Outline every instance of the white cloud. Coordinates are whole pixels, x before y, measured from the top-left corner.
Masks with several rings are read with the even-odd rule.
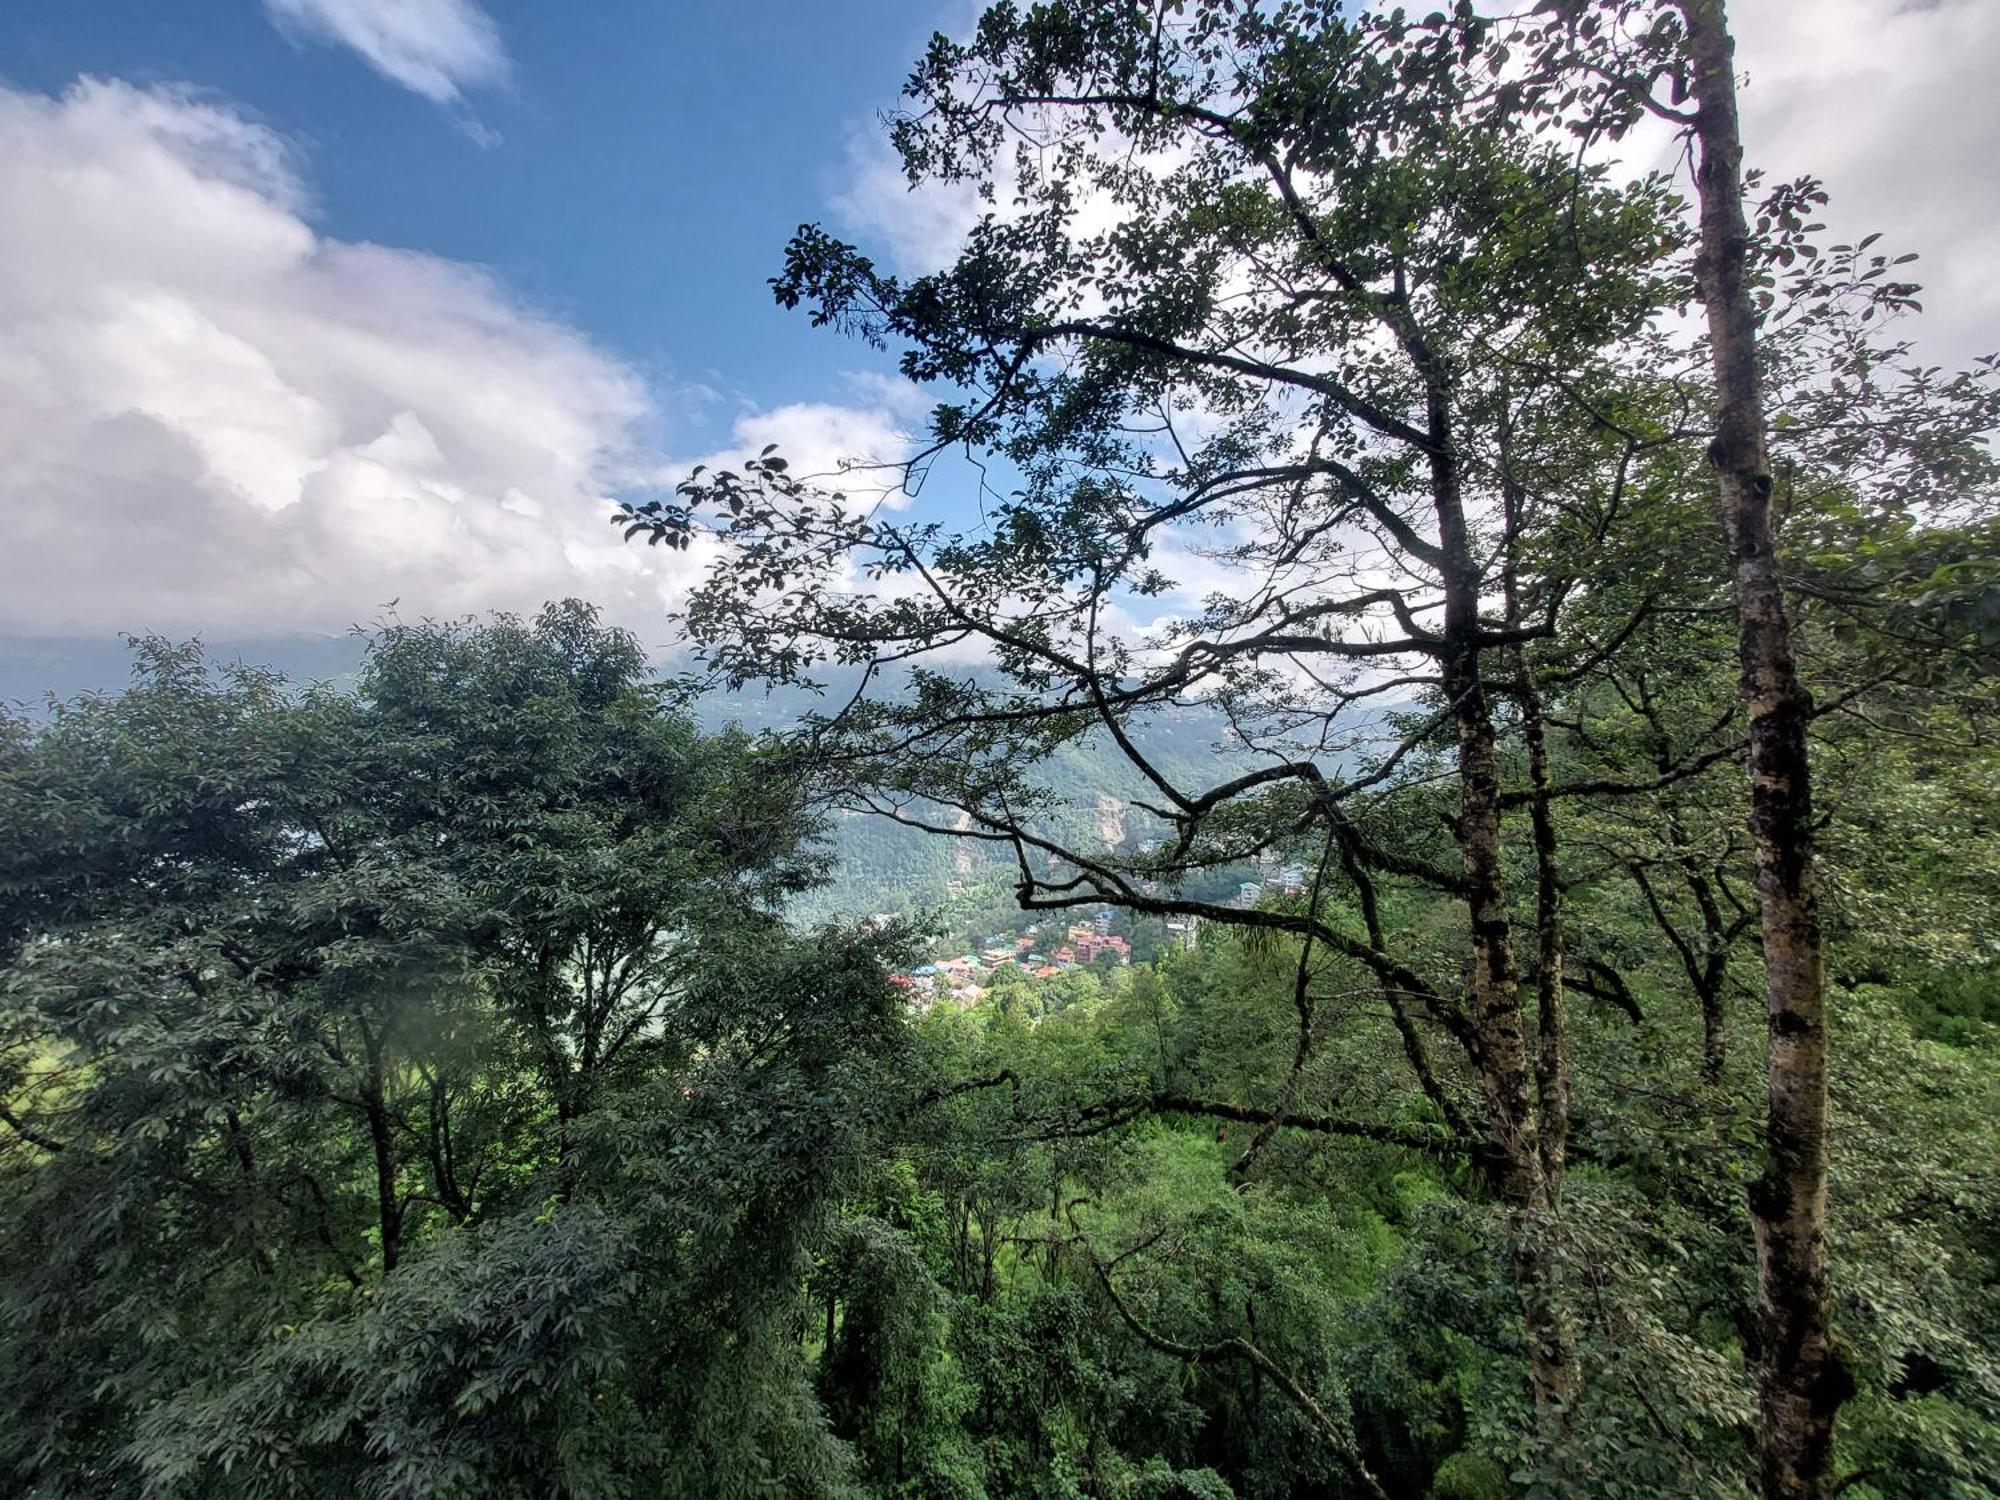
[[[904,422],[919,423],[930,413],[936,397],[923,386],[904,377],[873,370],[851,370],[843,372],[842,379],[851,390],[868,402],[891,413]]]
[[[975,182],[926,180],[912,189],[901,161],[880,129],[849,136],[843,178],[832,193],[833,218],[847,231],[861,237],[864,251],[883,252],[894,270],[911,276],[943,269],[951,264],[969,232],[988,214],[1003,222],[1018,220],[1029,208],[1020,199],[1020,140],[997,152],[994,163],[992,202],[984,198]],[[1090,189],[1073,201],[1068,231],[1077,239],[1100,235],[1125,222],[1129,209],[1105,190]],[[1164,179],[1188,158],[1187,148],[1178,145],[1161,152],[1128,151],[1124,166],[1145,168]],[[1053,140],[1063,113],[1058,108],[1047,115],[1047,135]],[[1117,155],[1117,138],[1108,136],[1096,143],[1098,150]],[[1031,114],[1024,129],[1029,136],[1044,131]]]
[[[864,251],[886,250],[888,263],[905,274],[920,274],[946,267],[986,208],[973,184],[928,182],[913,190],[901,162],[879,128],[849,136],[844,178],[832,196],[835,219],[850,232],[861,237]]]
[[[268,13],[283,28],[296,34],[353,48],[380,74],[438,104],[456,104],[466,89],[506,82],[511,68],[497,27],[474,0],[263,0]]]
[[[58,99],[0,88],[0,452],[0,629],[40,635],[142,629],[221,634],[344,627],[400,596],[403,617],[520,608],[574,592],[655,633],[690,563],[623,544],[606,520],[612,490],[667,466],[636,439],[656,417],[640,379],[574,332],[522,307],[485,273],[435,257],[325,237],[300,217],[307,193],[281,140],[225,108],[181,92],[85,81]],[[841,435],[831,413],[813,429]]]
[[[1959,366],[1978,354],[2000,351],[2000,286],[1990,273],[2000,254],[2000,94],[1992,84],[1992,59],[2000,47],[2000,6],[1985,0],[1816,0],[1740,0],[1731,7],[1740,70],[1748,81],[1741,95],[1747,158],[1779,181],[1810,173],[1824,179],[1831,194],[1830,239],[1883,231],[1882,250],[1919,252],[1914,278],[1926,284],[1925,314],[1907,327],[1930,360]]]
[[[822,403],[797,403],[743,415],[732,424],[729,448],[702,459],[709,467],[736,466],[774,445],[792,475],[819,488],[845,493],[855,503],[899,509],[911,498],[902,490],[902,461],[912,450],[912,437],[885,399],[865,408]],[[896,393],[886,387],[871,394],[886,397]]]

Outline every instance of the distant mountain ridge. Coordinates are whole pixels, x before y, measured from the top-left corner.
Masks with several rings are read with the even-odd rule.
[[[952,886],[998,872],[1007,861],[979,841],[944,838],[876,817],[848,812],[830,818],[831,843],[838,862],[833,884],[800,903],[805,917],[908,910],[943,903]],[[1129,798],[1147,792],[1142,777],[1106,735],[1094,735],[1062,747],[1039,770],[1039,776],[1066,810],[1070,834],[1098,847],[1113,848],[1148,836],[1136,823]],[[0,637],[0,702],[34,711],[49,699],[118,690],[131,681],[132,653],[122,639]],[[1140,750],[1176,785],[1200,787],[1252,764],[1218,711],[1189,707],[1155,712],[1135,733]],[[265,666],[299,682],[341,682],[358,673],[369,641],[361,634],[211,640],[205,643],[211,660]],[[694,715],[709,730],[733,723],[753,731],[785,729],[810,711],[841,700],[796,689],[752,690],[731,694],[709,693],[694,702]]]
[[[60,700],[88,693],[115,692],[130,683],[134,656],[123,637],[34,637],[0,634],[0,704],[35,709],[52,696]],[[211,661],[241,662],[270,668],[301,682],[335,681],[350,677],[358,670],[368,645],[365,637],[352,634],[229,639],[204,637],[204,648]]]

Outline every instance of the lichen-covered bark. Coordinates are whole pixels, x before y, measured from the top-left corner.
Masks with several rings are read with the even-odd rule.
[[[1827,1036],[1820,933],[1813,874],[1810,783],[1806,731],[1811,703],[1797,673],[1778,566],[1749,270],[1732,48],[1722,0],[1680,0],[1688,29],[1694,77],[1701,241],[1697,272],[1708,320],[1719,405],[1710,457],[1717,472],[1737,607],[1742,696],[1750,724],[1751,832],[1756,852],[1769,1020],[1767,1166],[1750,1195],[1758,1262],[1762,1486],[1767,1500],[1818,1500],[1829,1493],[1834,1423],[1847,1383],[1830,1338],[1825,1230],[1827,1163]]]

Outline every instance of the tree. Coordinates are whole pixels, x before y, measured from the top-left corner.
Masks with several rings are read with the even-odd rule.
[[[1540,1398],[1553,1414],[1573,1395],[1563,1318],[1538,1218],[1558,1201],[1565,1092],[1559,971],[1546,962],[1536,1021],[1526,1022],[1510,900],[1499,702],[1534,703],[1505,672],[1525,644],[1555,635],[1574,579],[1515,577],[1512,619],[1487,610],[1510,472],[1552,482],[1520,507],[1602,536],[1634,445],[1558,383],[1596,373],[1643,334],[1674,231],[1657,183],[1616,188],[1548,147],[1467,128],[1454,94],[1455,53],[1397,17],[1341,17],[1325,6],[1271,20],[1212,3],[1174,24],[1149,9],[1075,5],[989,12],[972,44],[933,43],[896,136],[913,175],[999,182],[1012,132],[1013,204],[982,221],[953,269],[904,284],[816,231],[802,231],[776,284],[781,302],[811,302],[815,319],[906,343],[905,373],[975,388],[975,400],[939,407],[935,443],[990,445],[1022,478],[979,539],[886,524],[798,483],[773,456],[686,487],[760,565],[713,581],[690,608],[689,627],[730,675],[797,676],[822,654],[874,668],[972,640],[984,644],[1011,680],[997,691],[919,671],[907,702],[859,701],[823,727],[852,799],[907,818],[911,797],[942,807],[1016,856],[1023,904],[1058,908],[1097,901],[1297,933],[1367,969],[1407,1028],[1413,1074],[1470,1154],[1519,1221],[1518,1270]],[[1115,740],[1147,787],[1134,804],[1166,833],[1155,856],[1104,855],[1049,832],[1043,802],[1014,773],[1048,748],[1093,732]],[[1352,925],[1305,909],[1250,911],[1175,894],[1187,876],[1280,846],[1305,853],[1358,903]],[[1259,759],[1256,769],[1209,786],[1173,784],[1140,751],[1135,731],[1152,711],[1212,696]],[[1200,527],[1230,538],[1217,554],[1244,582],[1141,650],[1108,626],[1112,614],[1167,587],[1157,556]],[[1457,783],[1448,843],[1360,822],[1362,794],[1443,751]],[[1381,923],[1381,880],[1414,880],[1459,902],[1463,960],[1415,955]],[[1466,1109],[1427,1059],[1441,1039],[1468,1065],[1477,1103]],[[852,554],[891,586],[878,601],[838,591],[833,573]],[[1414,693],[1426,702],[1393,736],[1371,735],[1370,705]],[[660,505],[630,520],[677,538],[686,518]],[[1082,204],[1115,204],[1119,228],[1092,234]],[[1554,880],[1544,879],[1543,943],[1555,951]],[[768,587],[785,587],[790,608],[766,611]]]
[[[973,183],[989,207],[951,268],[906,280],[809,225],[773,283],[780,302],[899,351],[906,376],[945,387],[918,469],[964,450],[1011,489],[982,489],[983,525],[960,533],[868,509],[850,491],[800,479],[772,452],[621,515],[629,534],[683,546],[697,526],[722,538],[726,561],[691,601],[686,622],[724,680],[809,681],[825,667],[858,669],[859,685],[802,743],[845,805],[990,844],[1012,857],[1025,907],[1098,904],[1297,936],[1297,1073],[1311,1061],[1325,989],[1357,965],[1401,1037],[1407,1084],[1513,1221],[1514,1269],[1544,1434],[1558,1440],[1580,1394],[1558,1259],[1571,1078],[1565,996],[1577,982],[1636,1010],[1626,973],[1598,953],[1571,967],[1563,827],[1579,808],[1641,805],[1726,764],[1769,725],[1692,718],[1714,685],[1699,669],[1678,677],[1693,698],[1652,707],[1648,764],[1563,777],[1563,761],[1588,758],[1590,695],[1632,689],[1683,623],[1728,607],[1718,569],[1662,565],[1662,550],[1705,531],[1707,353],[1666,319],[1692,298],[1699,254],[1662,179],[1614,185],[1594,151],[1643,112],[1627,67],[1603,64],[1598,10],[1572,5],[1511,29],[1464,7],[1426,20],[1312,4],[1271,13],[1218,4],[1073,4],[989,10],[969,42],[933,41],[892,131],[912,181]],[[1886,257],[1808,243],[1809,183],[1774,193],[1756,274],[1769,280],[1771,381],[1790,428],[1801,517],[1868,489],[1861,527],[1934,524],[1989,474],[1980,441],[1995,411],[1987,376],[1939,378],[1869,336],[1870,320],[1912,303]],[[1685,950],[1716,1041],[1731,949],[1743,931],[1726,865],[1709,866],[1668,795],[1659,838],[1703,924],[1698,947],[1657,885],[1652,849],[1622,862],[1652,912],[1654,952]],[[1080,837],[1035,766],[1086,736],[1116,745],[1140,789],[1127,800],[1152,847]],[[1167,774],[1142,748],[1149,715],[1214,703],[1252,768],[1200,782]],[[1320,872],[1297,900],[1252,907],[1193,897],[1189,882],[1270,853]],[[1147,633],[1125,623],[1194,562],[1219,566],[1224,585]],[[998,683],[924,665],[971,648],[988,655]],[[1282,1129],[1295,1091],[1285,1080],[1270,1103],[1237,1113]],[[1648,31],[1645,56],[1677,57],[1683,31]],[[1536,47],[1529,74],[1509,75],[1506,37]],[[1319,1121],[1357,1134],[1390,1128],[1379,1118]],[[1180,1110],[1222,1105],[1154,1091]]]
[[[819,866],[794,788],[736,736],[704,737],[649,684],[635,643],[571,603],[527,623],[399,626],[379,634],[353,690],[295,688],[262,671],[210,667],[197,649],[144,643],[133,688],[13,727],[0,777],[6,971],[0,977],[0,1201],[6,1206],[0,1292],[7,1355],[0,1468],[31,1495],[595,1494],[687,1485],[716,1464],[742,1486],[834,1493],[849,1461],[822,1418],[788,1318],[836,1189],[872,1128],[901,1029],[879,942],[792,939],[778,908]]]
[[[1496,90],[1504,107],[1563,116],[1580,136],[1618,135],[1645,112],[1683,132],[1694,150],[1699,246],[1693,267],[1713,378],[1714,430],[1706,451],[1719,489],[1748,741],[1751,844],[1755,854],[1766,1007],[1767,1159],[1751,1205],[1758,1247],[1764,1494],[1814,1497],[1830,1490],[1835,1416],[1849,1388],[1833,1339],[1827,1278],[1828,1023],[1823,939],[1815,877],[1813,772],[1808,740],[1814,700],[1801,675],[1779,544],[1779,516],[1787,498],[1771,450],[1770,407],[1788,408],[1778,421],[1799,428],[1806,459],[1825,458],[1828,397],[1845,407],[1852,437],[1834,470],[1889,464],[1920,449],[1877,426],[1868,398],[1884,389],[1873,367],[1898,365],[1911,390],[1930,386],[1932,373],[1907,362],[1908,346],[1871,347],[1862,325],[1879,314],[1914,307],[1914,288],[1889,273],[1915,256],[1861,258],[1878,235],[1825,256],[1805,237],[1822,226],[1803,221],[1826,196],[1812,180],[1783,187],[1764,204],[1754,234],[1748,217],[1733,45],[1723,0],[1549,6],[1550,17],[1503,28],[1505,40],[1534,59]],[[1710,991],[1720,972],[1713,902],[1703,907],[1709,942],[1698,969]],[[1991,429],[1990,395],[1961,403],[1972,433]],[[1827,318],[1830,303],[1857,296],[1869,305],[1855,318]],[[1794,269],[1781,298],[1773,272]],[[1933,408],[1924,427],[1954,420]]]
[[[1702,247],[1697,263],[1718,393],[1717,433],[1710,446],[1732,558],[1743,697],[1750,725],[1751,833],[1755,845],[1769,1019],[1767,1169],[1752,1199],[1759,1258],[1765,1495],[1771,1499],[1824,1495],[1832,1474],[1832,1424],[1850,1386],[1832,1346],[1826,1261],[1827,1029],[1821,932],[1813,865],[1811,772],[1805,733],[1812,702],[1799,679],[1776,556],[1775,485],[1765,437],[1748,226],[1743,207],[1742,148],[1736,108],[1733,51],[1721,0],[1689,0],[1684,7],[1694,94]]]

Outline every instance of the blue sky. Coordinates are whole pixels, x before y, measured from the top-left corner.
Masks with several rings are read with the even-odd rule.
[[[759,403],[849,396],[839,373],[866,362],[865,351],[815,333],[774,307],[763,285],[797,223],[831,214],[856,142],[868,135],[947,9],[930,0],[846,0],[829,6],[773,0],[699,4],[638,0],[492,0],[486,6],[509,62],[504,83],[470,87],[444,107],[373,69],[358,51],[281,24],[255,0],[21,0],[0,10],[0,78],[55,94],[81,75],[203,87],[299,144],[316,203],[314,223],[330,236],[412,247],[489,267],[519,294],[577,326],[665,387],[694,383]],[[682,423],[724,423],[727,411],[677,403],[671,414]]]
[[[670,613],[700,562],[622,547],[604,521],[610,501],[779,442],[803,473],[904,452],[930,398],[892,377],[889,359],[774,307],[765,284],[798,222],[822,220],[902,269],[944,263],[973,210],[962,192],[906,193],[877,124],[932,29],[965,28],[975,0],[11,0],[0,8],[0,510],[0,641],[110,640],[123,630],[241,639],[341,630],[397,598],[403,615],[456,615],[580,594],[664,646]],[[1831,184],[1837,233],[1892,229],[1891,242],[1924,252],[1926,354],[1950,364],[2000,345],[2000,96],[1986,75],[2000,44],[2000,5],[1990,0],[1732,0],[1752,158],[1780,178],[1812,170]],[[971,512],[948,475],[908,505],[927,518]]]
[[[579,593],[658,638],[693,565],[620,547],[604,523],[609,498],[669,484],[692,466],[782,444],[801,473],[903,453],[925,407],[884,357],[777,310],[765,284],[800,221],[826,221],[897,254],[941,261],[965,205],[908,199],[878,124],[932,30],[972,14],[934,0],[698,5],[602,0],[572,6],[509,0],[27,0],[0,10],[0,369],[0,438],[15,460],[0,478],[0,636],[103,638],[125,630],[235,637],[339,630],[395,597],[406,613],[459,614]]]

